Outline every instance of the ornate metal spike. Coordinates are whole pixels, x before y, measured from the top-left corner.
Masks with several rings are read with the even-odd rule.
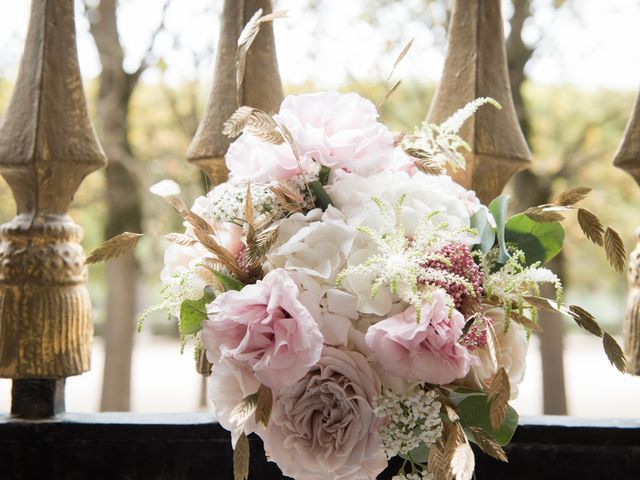
[[[66,211],[83,177],[106,164],[106,158],[98,142],[88,117],[77,57],[73,0],[33,0],[27,37],[15,88],[0,130],[0,172],[11,187],[17,206],[17,217],[0,227],[0,377],[18,379],[13,392],[14,411],[29,416],[29,410],[14,404],[24,398],[19,392],[34,390],[18,388],[27,379],[60,379],[89,370],[93,329],[90,299],[85,285],[87,274],[81,245],[82,229],[71,220]],[[59,399],[59,388],[42,388]],[[51,415],[61,406],[50,408]]]
[[[627,356],[627,371],[635,375],[640,375],[640,228],[636,233],[638,241],[636,248],[630,255],[628,278],[629,290],[623,327],[624,349]],[[637,97],[632,115],[629,121],[622,141],[614,160],[614,165],[622,169],[634,178],[640,186],[640,92]]]
[[[236,94],[235,61],[238,37],[247,22],[260,7],[266,15],[272,11],[271,0],[225,0],[221,21],[221,28],[217,53],[213,84],[200,125],[187,152],[187,159],[201,168],[215,184],[225,181],[228,173],[225,166],[224,157],[231,140],[222,134],[222,125],[240,105]],[[241,98],[241,104],[259,108],[270,113],[276,113],[283,98],[283,92],[277,62],[273,31],[271,22],[263,23],[259,33],[248,53],[243,88]]]
[[[513,174],[529,165],[531,154],[519,126],[512,98],[507,67],[506,52],[503,30],[500,0],[455,0],[449,31],[449,41],[442,78],[430,108],[427,120],[432,123],[440,123],[468,102],[480,97],[492,97],[502,105],[503,109],[499,111],[489,106],[481,108],[462,128],[461,135],[470,144],[472,151],[466,155],[467,169],[453,173],[454,179],[466,187],[475,190],[481,201],[487,203],[500,194]]]

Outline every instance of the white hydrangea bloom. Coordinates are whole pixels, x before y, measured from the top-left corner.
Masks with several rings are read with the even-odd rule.
[[[418,172],[412,176],[402,171],[385,171],[367,178],[352,174],[337,171],[335,182],[326,188],[335,206],[344,213],[348,224],[356,226],[367,226],[379,232],[384,223],[384,216],[371,197],[378,197],[392,213],[399,198],[406,197],[400,212],[400,221],[409,237],[413,236],[427,214],[439,212],[430,219],[430,225],[447,224],[446,230],[453,231],[469,227],[471,215],[469,205],[473,194],[456,183],[447,176],[431,176]],[[477,238],[469,234],[461,239],[470,244],[477,243]]]

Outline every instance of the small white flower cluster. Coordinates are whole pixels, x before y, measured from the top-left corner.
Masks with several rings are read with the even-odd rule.
[[[387,418],[388,422],[380,429],[380,434],[386,454],[388,458],[398,455],[406,455],[412,450],[423,444],[428,447],[432,445],[441,437],[443,428],[440,413],[441,403],[437,401],[433,390],[426,390],[419,384],[413,391],[406,395],[402,395],[390,390],[386,390],[375,399],[374,413],[381,418]]]
[[[394,476],[391,480],[435,480],[435,476],[433,474],[422,471],[423,472],[406,473]]]
[[[230,180],[213,189],[206,197],[207,205],[205,205],[201,214],[205,219],[221,223],[226,222],[236,223],[238,219],[244,219],[244,214],[247,186],[246,180]],[[278,204],[276,195],[270,188],[277,186],[277,181],[266,183],[252,183],[250,189],[256,219],[259,223],[263,218],[269,218],[274,221],[285,217],[288,213]],[[304,197],[302,208],[307,209],[313,208],[314,202],[306,186],[305,181],[315,180],[317,176],[307,174],[306,179],[299,175],[286,181],[293,189],[299,191]]]

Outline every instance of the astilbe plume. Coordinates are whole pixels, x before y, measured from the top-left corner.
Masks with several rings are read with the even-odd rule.
[[[440,249],[437,254],[424,262],[421,266],[426,269],[444,270],[464,279],[469,283],[466,285],[461,282],[453,282],[442,280],[429,281],[429,283],[442,288],[451,296],[454,302],[454,306],[459,310],[463,303],[471,298],[478,299],[482,294],[482,283],[484,279],[483,273],[475,262],[467,245],[459,243],[447,245]]]

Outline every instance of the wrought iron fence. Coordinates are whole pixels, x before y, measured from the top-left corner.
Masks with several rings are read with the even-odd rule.
[[[73,415],[64,413],[64,378],[88,371],[93,331],[80,229],[67,214],[73,195],[85,176],[107,163],[88,117],[77,57],[73,0],[33,0],[29,28],[16,86],[0,131],[0,172],[11,187],[17,206],[17,217],[0,227],[0,376],[13,380],[11,416],[0,416],[0,478],[231,478],[229,437],[208,414],[170,416],[121,414]],[[468,170],[456,179],[476,191],[484,202],[498,195],[514,173],[530,164],[530,153],[519,126],[511,96],[499,0],[457,0],[453,11],[443,78],[428,117],[438,122],[464,102],[487,95],[496,99],[505,107],[499,115],[492,109],[482,110],[465,128],[462,136],[471,139]],[[511,463],[504,465],[479,456],[478,478],[638,478],[640,474],[640,421],[583,423],[562,416],[523,420],[508,451]],[[221,134],[221,124],[242,103],[274,112],[283,97],[271,26],[262,29],[247,59],[244,87],[238,99],[235,87],[235,44],[243,25],[259,7],[270,11],[270,0],[225,0],[213,85],[203,118],[186,156],[217,183],[227,178],[223,159],[229,140]],[[625,330],[631,370],[640,374],[638,251],[633,255],[630,279],[632,287]],[[640,181],[640,101],[636,107],[615,163]],[[255,450],[252,478],[280,478],[277,469]],[[200,362],[201,372],[208,370],[204,360]]]

